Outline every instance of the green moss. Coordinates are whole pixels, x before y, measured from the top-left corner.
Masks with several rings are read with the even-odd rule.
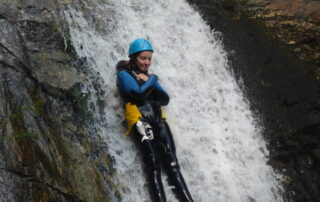
[[[35,87],[30,93],[32,101],[32,103],[28,106],[24,107],[23,110],[35,112],[34,113],[39,116],[44,115],[45,115],[44,110],[43,111],[45,103],[46,105],[47,100],[39,96],[39,93]]]
[[[13,120],[17,120],[21,119],[22,115],[22,113],[20,109],[19,108],[15,108],[15,110],[13,114],[12,113],[11,117]]]
[[[3,68],[7,69],[6,68],[12,67],[6,63],[5,62],[1,60],[0,63],[3,67]]]
[[[37,135],[32,133],[26,132],[22,133],[17,133],[13,136],[15,139],[30,138],[35,139],[39,139],[39,135]]]
[[[20,132],[13,135],[14,136],[2,137],[0,139],[0,146],[3,146],[3,144],[13,140],[29,138],[34,139],[39,139],[39,135],[33,133],[25,132]]]
[[[33,107],[35,111],[35,112],[37,115],[41,115],[43,111],[42,110],[43,106],[46,102],[45,100],[41,99],[37,100],[37,101],[33,103]]]
[[[39,99],[35,101],[30,105],[24,106],[21,111],[19,110],[16,111],[16,112],[12,114],[12,118],[17,119],[21,118],[22,117],[22,113],[29,112],[31,111],[38,115],[41,115],[42,113],[42,109],[43,105],[47,102],[46,101],[42,99]]]

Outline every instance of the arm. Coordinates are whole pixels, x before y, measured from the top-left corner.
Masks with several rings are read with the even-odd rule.
[[[170,99],[168,94],[166,92],[162,87],[159,82],[156,82],[154,90],[154,93],[155,91],[159,99],[161,105],[163,106],[168,104]]]
[[[142,100],[149,95],[149,94],[154,88],[158,80],[157,76],[155,75],[151,75],[147,81],[141,86],[139,86],[135,79],[127,72],[125,71],[120,71],[117,75],[117,84],[120,89],[125,93],[131,97],[135,99]]]

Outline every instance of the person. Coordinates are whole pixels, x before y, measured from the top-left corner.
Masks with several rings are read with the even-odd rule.
[[[117,73],[117,86],[125,104],[125,116],[128,127],[127,134],[132,134],[135,140],[140,147],[142,151],[148,178],[151,185],[151,195],[154,201],[165,202],[166,198],[163,185],[161,179],[161,162],[168,176],[169,183],[174,186],[174,192],[179,200],[185,202],[191,202],[193,201],[181,172],[176,155],[176,151],[174,141],[168,124],[166,121],[165,116],[161,108],[169,103],[169,96],[159,83],[157,75],[147,73],[152,61],[153,49],[151,43],[145,39],[141,38],[133,41],[129,48],[129,61],[122,60],[116,65]]]

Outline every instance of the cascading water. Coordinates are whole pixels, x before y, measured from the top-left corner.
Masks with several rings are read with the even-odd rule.
[[[195,201],[209,202],[214,201],[229,202],[240,201],[282,201],[280,184],[276,178],[280,178],[267,163],[267,158],[268,153],[260,131],[232,75],[228,70],[226,54],[216,32],[212,32],[198,13],[183,0],[135,0],[131,1],[117,0],[101,0],[91,1],[80,1],[77,6],[69,7],[65,13],[69,26],[71,39],[78,55],[86,58],[93,72],[98,72],[102,80],[105,93],[101,99],[105,100],[107,104],[104,115],[104,124],[100,124],[101,134],[104,140],[109,146],[109,151],[115,160],[116,176],[120,188],[122,201],[150,201],[146,181],[137,149],[130,138],[124,136],[125,129],[123,125],[123,108],[116,87],[115,65],[119,60],[127,58],[127,49],[130,43],[136,38],[145,37],[151,41],[154,47],[153,63],[149,70],[159,76],[160,81],[171,97],[171,101],[168,106],[164,108],[176,142],[178,158],[180,162],[182,172]],[[169,187],[166,183],[166,189],[168,201],[176,201]]]

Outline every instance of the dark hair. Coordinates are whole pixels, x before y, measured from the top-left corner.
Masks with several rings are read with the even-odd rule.
[[[133,70],[136,66],[136,59],[140,52],[136,53],[135,53],[129,56],[130,57],[130,61],[124,60],[119,61],[116,65],[116,69],[117,71],[118,72],[122,70],[124,70],[128,71]]]
[[[123,70],[130,70],[131,69],[129,61],[123,60],[119,61],[116,65],[116,68],[117,72]]]
[[[129,63],[133,66],[135,66],[136,62],[136,60],[138,56],[140,53],[140,52],[136,53],[135,53],[129,56],[130,58]]]

